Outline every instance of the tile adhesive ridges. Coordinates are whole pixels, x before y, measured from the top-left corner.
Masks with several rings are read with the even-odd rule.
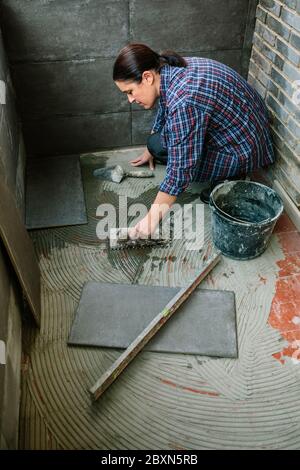
[[[259,259],[243,262],[224,258],[202,284],[203,288],[234,290],[236,295],[239,360],[215,359],[197,356],[142,352],[97,403],[92,403],[88,390],[119,355],[120,351],[96,348],[67,347],[67,340],[83,285],[87,281],[174,286],[182,286],[200,267],[203,254],[186,250],[183,242],[177,241],[167,248],[152,249],[146,252],[126,251],[108,253],[106,244],[96,238],[96,208],[103,202],[117,204],[119,195],[126,195],[133,200],[151,204],[163,175],[164,167],[157,167],[155,180],[126,179],[121,185],[95,180],[91,174],[101,161],[108,165],[125,162],[139,154],[139,150],[122,150],[82,157],[82,169],[89,223],[85,226],[75,226],[31,232],[42,270],[42,325],[39,333],[27,328],[24,333],[23,379],[20,430],[20,448],[33,449],[269,449],[295,449],[300,447],[300,404],[299,399],[300,366],[288,361],[283,365],[272,356],[284,346],[281,334],[267,324],[279,269],[277,262],[285,256],[275,233],[267,250]],[[197,195],[187,191],[180,202],[196,202]],[[209,246],[209,208],[205,206],[206,240]]]

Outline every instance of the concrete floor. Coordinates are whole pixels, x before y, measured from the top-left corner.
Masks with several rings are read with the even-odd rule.
[[[300,447],[300,296],[300,235],[285,214],[279,220],[266,252],[257,259],[242,262],[224,258],[200,286],[204,288],[233,290],[236,295],[239,358],[235,360],[185,355],[142,352],[97,403],[91,404],[88,389],[119,355],[119,350],[68,347],[66,343],[83,285],[86,281],[139,283],[147,285],[182,286],[200,267],[202,254],[186,250],[185,245],[179,241],[167,248],[154,249],[143,255],[132,250],[111,255],[96,236],[96,208],[102,202],[117,203],[117,195],[123,195],[150,204],[163,177],[164,167],[157,167],[155,180],[142,181],[129,179],[117,186],[112,183],[100,183],[92,177],[92,171],[104,158],[107,165],[126,161],[138,154],[141,150],[127,149],[81,157],[89,225],[35,231],[32,234],[42,273],[42,325],[39,333],[27,328],[24,332],[24,345],[20,434],[20,448],[28,449],[296,449]],[[206,243],[210,246],[210,209],[205,205]],[[195,191],[187,191],[181,202],[197,202]]]

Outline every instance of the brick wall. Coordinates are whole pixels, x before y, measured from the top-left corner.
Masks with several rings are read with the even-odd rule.
[[[269,170],[269,175],[273,180],[277,179],[296,205],[300,207],[300,60],[300,0],[260,0],[256,12],[256,22],[253,40],[253,45],[249,69],[248,80],[257,90],[265,100],[270,111],[273,139],[278,162]]]

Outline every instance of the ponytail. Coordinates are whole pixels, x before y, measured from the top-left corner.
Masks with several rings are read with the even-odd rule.
[[[161,53],[160,56],[168,65],[175,67],[186,67],[187,65],[187,63],[185,59],[181,56],[175,52],[171,50],[166,50]]]
[[[186,67],[187,63],[185,59],[175,52],[171,51],[165,51],[161,54],[158,54],[146,45],[136,43],[138,44],[130,44],[124,47],[120,52],[114,64],[113,71],[113,81],[133,81],[140,83],[142,79],[143,72],[147,70],[153,70],[158,73],[162,67],[167,64],[167,65],[177,67]]]

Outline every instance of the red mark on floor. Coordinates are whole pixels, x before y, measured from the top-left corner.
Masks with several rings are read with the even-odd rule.
[[[170,449],[175,450],[187,450],[187,449],[176,443],[174,443],[170,442],[169,445]]]
[[[162,383],[163,383],[172,387],[181,389],[182,390],[194,393],[211,396],[214,397],[219,396],[219,394],[214,392],[210,392],[202,390],[196,389],[189,387],[185,387],[177,384],[169,380],[165,379],[160,379]]]
[[[190,392],[194,393],[203,394],[201,395],[215,396],[213,397],[219,396],[219,394],[215,392],[209,392],[197,389],[196,389],[189,387],[182,387],[182,389]]]
[[[40,402],[44,405],[46,404],[44,398],[43,394],[42,393],[36,380],[34,378],[31,383],[32,388],[34,388],[36,393],[36,395],[38,395]]]
[[[299,252],[300,250],[300,234],[297,232],[292,232],[284,233],[285,232],[278,234],[280,243],[281,243],[283,250],[285,254],[290,254],[294,252]]]
[[[170,273],[171,272],[173,268],[172,264],[175,262],[176,258],[177,257],[169,255],[168,257],[167,255],[166,261],[167,259],[168,273]]]
[[[287,254],[284,260],[281,260],[277,262],[277,264],[280,268],[279,276],[282,277],[287,277],[296,274],[300,274],[300,258],[299,253],[292,254],[288,255]]]
[[[266,284],[267,279],[259,274],[259,278],[262,283],[265,284]]]
[[[214,278],[212,274],[208,274],[206,278],[209,284],[213,286],[213,287],[215,286],[215,282]]]
[[[290,232],[294,232],[297,231],[297,230],[293,223],[287,215],[287,214],[284,213],[279,219],[274,229],[274,233]]]
[[[277,264],[280,268],[276,285],[276,291],[272,302],[269,323],[272,327],[279,330],[282,336],[289,344],[281,351],[272,356],[284,364],[286,357],[290,357],[300,359],[300,235],[290,220],[284,213],[283,220],[278,221],[279,227],[274,231],[276,232],[285,257],[283,260],[279,260]]]

